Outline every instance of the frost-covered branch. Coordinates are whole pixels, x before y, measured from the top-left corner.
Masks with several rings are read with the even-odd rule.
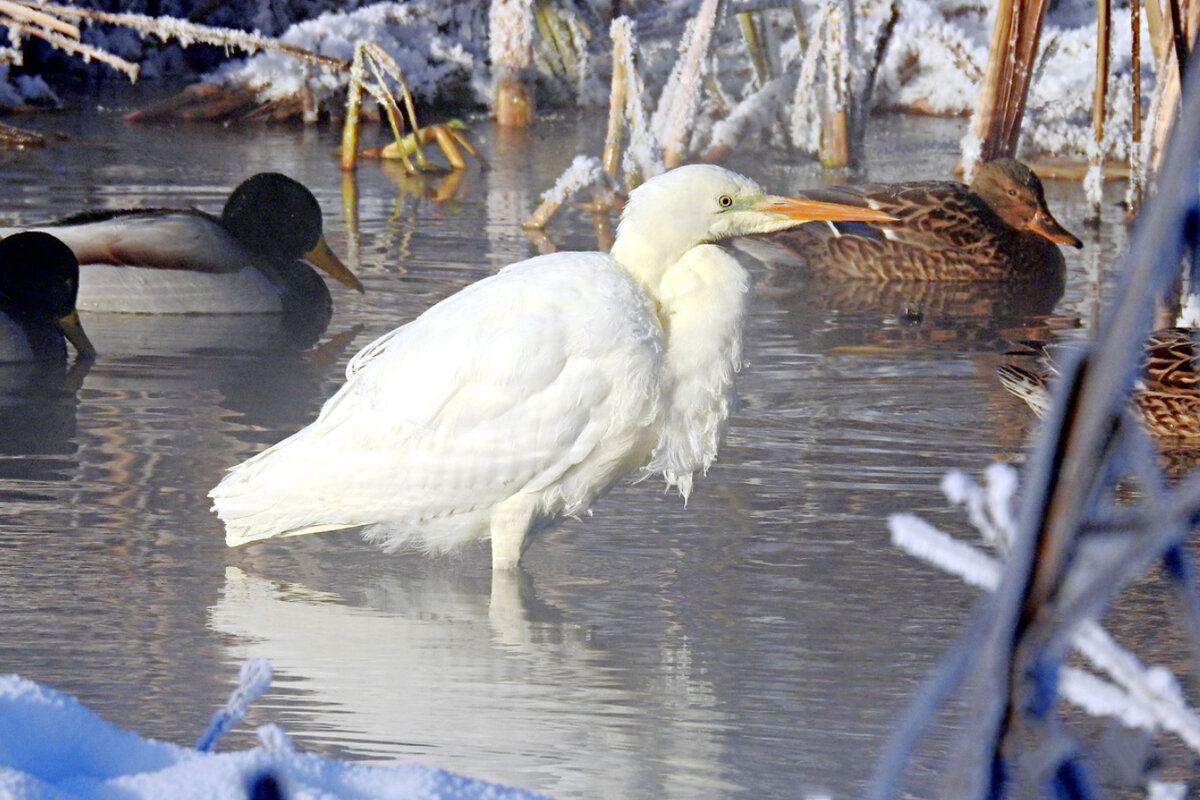
[[[47,3],[40,7],[66,18],[85,19],[111,24],[137,31],[144,35],[153,35],[165,42],[175,40],[185,47],[195,43],[201,43],[239,50],[251,54],[263,49],[284,53],[299,60],[343,71],[349,70],[349,62],[284,43],[255,31],[249,32],[227,28],[208,26],[171,17],[152,17],[140,14],[104,12],[70,6]]]
[[[1161,667],[1146,668],[1132,653],[1118,645],[1095,620],[1084,620],[1070,638],[1077,651],[1112,680],[1112,684],[1075,668],[1064,667],[1060,687],[1065,698],[1086,711],[1118,717],[1125,724],[1153,732],[1160,727],[1177,734],[1189,748],[1200,754],[1200,715],[1187,706],[1172,675]],[[966,543],[955,539],[912,514],[895,514],[888,520],[893,543],[913,556],[953,574],[969,584],[991,591],[999,588],[1003,563]],[[988,543],[1008,541],[1015,532],[1010,507],[1016,488],[1016,471],[1005,465],[992,465],[988,470],[986,488],[981,487],[960,471],[949,473],[943,481],[943,491],[952,504],[966,506],[971,524]]]
[[[256,658],[244,662],[239,671],[239,684],[231,694],[224,707],[213,715],[208,727],[196,742],[195,748],[202,752],[212,752],[219,738],[235,726],[247,713],[250,704],[269,689],[272,673],[270,664],[266,659]]]

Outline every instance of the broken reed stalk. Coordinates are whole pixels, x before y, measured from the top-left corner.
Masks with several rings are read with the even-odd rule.
[[[1178,0],[1168,0],[1168,8],[1170,13],[1171,35],[1177,67],[1180,75],[1185,74],[1188,51],[1188,47],[1184,25]]]
[[[535,23],[531,0],[491,0],[489,8],[489,54],[493,67],[493,110],[498,124],[502,126],[525,127],[531,125],[535,116],[535,105],[532,76],[533,58],[533,30]]]
[[[343,130],[341,149],[341,167],[344,172],[356,170],[358,150],[362,95],[365,78],[363,63],[364,54],[362,48],[356,48],[355,55],[352,64],[347,95],[345,120]]]
[[[12,126],[0,122],[0,149],[23,149],[27,147],[40,147],[46,145],[46,137],[41,134]]]
[[[1140,0],[1131,0],[1131,63],[1132,97],[1130,143],[1128,148],[1130,176],[1126,198],[1127,218],[1131,219],[1136,215],[1142,204],[1145,178],[1142,148],[1142,117],[1141,68],[1140,50],[1141,42]],[[1157,1],[1151,0],[1151,5]]]
[[[612,45],[612,73],[609,112],[607,122],[606,137],[601,158],[604,171],[611,177],[616,177],[621,148],[620,141],[624,118],[629,76],[627,70],[627,65],[630,60],[628,32],[628,26],[614,23],[611,27]]]
[[[1163,31],[1164,21],[1160,3],[1156,1],[1145,3],[1146,23],[1156,64],[1161,62],[1164,56],[1163,50],[1165,42]]]
[[[1152,113],[1154,127],[1149,170],[1151,175],[1158,175],[1166,144],[1170,134],[1181,92],[1179,50],[1172,44],[1178,41],[1175,31],[1174,19],[1179,15],[1177,7],[1168,18],[1163,20],[1159,30],[1159,46],[1155,51],[1161,53],[1157,63],[1159,67],[1154,99],[1158,107]],[[1186,31],[1195,31],[1200,24],[1200,3],[1190,3]],[[1148,2],[1147,9],[1154,4]]]
[[[389,123],[405,170],[410,174],[429,169],[419,138],[419,128],[414,102],[400,67],[389,54],[372,41],[361,46],[370,58],[368,63],[376,79],[378,90],[382,98],[373,94],[386,109]],[[383,69],[399,86],[409,124],[413,132],[415,146],[413,151],[416,167],[409,161],[404,144],[404,115],[396,102],[394,95],[387,89]]]
[[[1095,220],[1100,218],[1103,178],[1102,173],[1105,156],[1104,134],[1106,114],[1111,33],[1110,26],[1111,9],[1109,0],[1097,0],[1097,45],[1092,119],[1093,129],[1093,141],[1089,153],[1089,172],[1087,182],[1092,185],[1087,194],[1090,200],[1089,218]]]
[[[851,44],[846,28],[848,20],[838,3],[828,5],[824,59],[826,76],[824,101],[821,106],[822,122],[818,158],[823,167],[834,168],[847,166],[851,160],[848,113],[850,98],[848,66],[850,61],[847,49]]]
[[[1046,0],[1036,0],[1014,4],[1014,0],[1002,0],[998,3],[981,96],[970,126],[972,133],[980,142],[980,160],[1015,156],[1032,72],[1032,64],[1037,51]]]

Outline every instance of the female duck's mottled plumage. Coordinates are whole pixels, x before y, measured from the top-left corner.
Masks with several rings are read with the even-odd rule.
[[[134,313],[276,313],[327,316],[330,305],[329,291],[309,263],[320,267],[337,280],[360,291],[362,285],[328,248],[323,237],[321,209],[309,189],[279,173],[260,173],[243,182],[230,195],[220,217],[193,209],[141,209],[82,213],[35,229],[51,233],[68,245],[82,266],[78,305],[83,310]]]
[[[1155,331],[1148,338],[1144,349],[1140,375],[1132,394],[1132,399],[1148,432],[1159,440],[1177,445],[1200,445],[1200,373],[1197,369],[1196,359],[1200,351],[1200,330],[1189,328],[1168,328]],[[1002,384],[1011,392],[1021,398],[1040,416],[1045,416],[1050,407],[1049,381],[1053,373],[1053,364],[1044,370],[1029,370],[1008,363],[996,369]]]
[[[95,352],[79,321],[75,306],[79,277],[78,264],[70,249],[50,235],[38,232],[17,233],[0,240],[0,362],[61,361],[67,356],[64,335],[75,346],[81,357],[92,358]]]
[[[804,192],[800,196],[881,210],[896,218],[896,222],[824,223],[761,236],[776,252],[753,246],[747,248],[766,261],[800,262],[815,276],[867,280],[950,281],[989,281],[1044,280],[1061,276],[1065,261],[1056,243],[1082,247],[1081,241],[1064,229],[1047,209],[1040,179],[1025,165],[1011,159],[999,159],[981,164],[970,187],[950,181],[849,185]]]

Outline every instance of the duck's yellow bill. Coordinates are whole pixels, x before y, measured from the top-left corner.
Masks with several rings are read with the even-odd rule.
[[[356,276],[340,260],[329,247],[322,235],[311,250],[304,254],[303,258],[314,266],[324,271],[337,281],[362,293],[364,292],[364,287]]]
[[[881,211],[867,207],[831,202],[811,200],[799,198],[781,197],[767,206],[765,210],[798,220],[813,221],[850,222],[854,221],[873,222],[895,222],[897,218]]]
[[[57,323],[67,339],[75,348],[81,358],[94,359],[97,354],[94,347],[83,328],[77,311],[73,309],[70,313],[58,319]]]

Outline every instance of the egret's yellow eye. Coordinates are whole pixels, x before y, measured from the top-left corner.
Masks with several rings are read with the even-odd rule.
[[[730,208],[733,204],[733,198],[729,195],[721,195],[718,199],[718,203],[721,208]]]

